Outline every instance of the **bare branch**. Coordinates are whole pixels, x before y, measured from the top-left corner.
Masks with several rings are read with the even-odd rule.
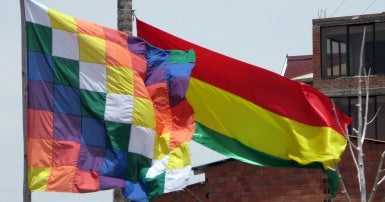
[[[350,143],[348,144],[352,146],[352,148],[355,148],[353,149],[358,150],[358,148],[354,143],[354,141],[353,143],[350,139],[348,142]]]
[[[381,156],[381,157],[377,173],[374,183],[369,199],[369,202],[371,202],[375,199],[374,198],[378,185],[382,183],[385,177],[385,176],[383,177],[382,178],[380,181],[378,180],[382,171],[384,156],[385,158],[385,151],[384,151]]]
[[[382,107],[382,105],[380,105],[380,106],[377,110],[375,114],[372,119],[367,123],[370,124],[377,118],[377,117]]]
[[[356,156],[353,150],[352,145],[353,144],[349,144],[349,148],[351,153],[351,155],[353,159],[354,165],[356,166],[357,172],[359,168]]]
[[[336,119],[338,126],[340,130],[345,137],[345,138],[349,140],[349,137],[346,131],[347,130],[343,128],[340,121],[338,116],[337,114],[336,107],[333,99],[332,101],[332,108],[333,106],[332,110]]]
[[[358,167],[357,171],[359,184],[359,188],[361,195],[361,202],[366,202],[367,198],[366,197],[366,190],[365,173],[364,168],[365,170],[363,157],[364,156],[363,151],[363,143],[366,131],[366,125],[367,127],[366,121],[368,109],[367,110],[368,102],[368,97],[367,97],[366,102],[365,118],[365,122],[363,122],[363,116],[362,118],[363,113],[362,104],[362,79],[361,79],[363,68],[364,51],[366,34],[366,26],[364,26],[360,53],[359,71],[358,80],[358,93],[357,91],[358,97],[358,132],[357,137],[358,135],[357,142],[357,164],[356,166]],[[366,86],[365,85],[367,94],[368,96],[368,86]]]
[[[385,176],[383,176],[380,181],[376,184],[377,186],[381,184],[385,179]]]
[[[360,140],[360,144],[362,145],[364,143],[367,129],[368,124],[367,119],[368,121],[369,102],[369,79],[366,74],[366,72],[364,69],[365,79],[365,94],[366,92],[365,101],[365,106],[363,126],[361,139]],[[370,73],[370,70],[369,71]]]

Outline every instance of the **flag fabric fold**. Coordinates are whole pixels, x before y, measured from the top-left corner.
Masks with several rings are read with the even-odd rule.
[[[177,37],[152,26],[136,18],[138,36],[150,43],[162,48],[174,48],[183,50],[194,49],[197,57],[196,65],[192,73],[187,94],[187,98],[193,107],[195,113],[196,131],[193,137],[194,140],[216,151],[235,159],[252,164],[262,166],[308,168],[320,168],[329,176],[330,188],[334,196],[338,188],[339,180],[334,170],[335,163],[339,162],[342,154],[345,150],[347,141],[343,134],[350,122],[350,118],[341,113],[337,108],[334,114],[334,108],[330,99],[314,88],[306,84],[294,81],[259,67],[248,64],[212,51]],[[338,125],[338,119],[342,127]]]
[[[24,30],[26,37],[27,81],[27,140],[28,186],[31,191],[49,191],[82,193],[102,190],[122,188],[125,196],[133,201],[146,201],[165,193],[182,189],[186,186],[191,167],[190,154],[188,143],[194,132],[193,110],[185,98],[191,72],[195,62],[195,51],[163,50],[151,45],[141,39],[129,35],[125,33],[82,20],[54,10],[32,0],[24,0],[25,24]]]

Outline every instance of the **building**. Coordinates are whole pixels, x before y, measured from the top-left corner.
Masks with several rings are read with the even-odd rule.
[[[370,84],[369,117],[373,117],[376,111],[380,106],[385,104],[385,13],[368,15],[353,16],[325,19],[319,19],[313,20],[313,86],[335,100],[341,110],[350,115],[356,114],[357,92],[357,77],[360,64],[360,53],[364,27],[366,27],[366,33],[364,51],[362,64],[367,73],[370,68]],[[385,128],[383,124],[385,120],[385,110],[381,110],[373,124],[368,127],[368,138],[385,141]],[[353,120],[352,126],[356,128],[357,122],[356,116],[352,116]]]
[[[353,128],[357,128],[357,93],[359,68],[361,64],[363,68],[369,75],[369,85],[367,86],[363,82],[364,96],[366,87],[369,89],[368,120],[371,120],[375,115],[377,110],[385,104],[385,12],[376,14],[320,19],[313,19],[313,86],[334,100],[337,106],[345,113],[352,117],[352,122],[350,130],[350,134],[354,135]],[[385,110],[380,110],[374,120],[367,128],[366,142],[364,146],[365,158],[365,173],[367,185],[367,195],[369,196],[378,167],[380,157],[385,148]],[[339,167],[347,188],[352,198],[359,199],[359,193],[356,168],[355,170],[349,151],[346,151]],[[385,199],[385,184],[381,184],[376,195],[376,201]],[[361,57],[361,45],[364,39],[363,53]],[[338,198],[344,198],[338,195]]]
[[[302,82],[312,85],[313,83],[313,55],[288,56],[288,54],[285,59],[285,64],[282,71],[282,75],[291,79]]]
[[[369,99],[369,107],[368,116],[373,117],[377,110],[385,104],[385,13],[365,15],[317,19],[313,19],[313,55],[295,56],[287,56],[283,75],[296,80],[310,84],[334,100],[336,104],[344,113],[349,115],[353,118],[352,127],[357,127],[357,104],[358,69],[360,62],[361,45],[364,27],[366,27],[365,45],[362,64],[367,72],[370,68]],[[225,160],[196,168],[196,172],[205,174],[205,182],[187,187],[184,191],[176,192],[159,197],[156,201],[168,201],[172,200],[179,201],[329,201],[326,177],[321,171],[317,170],[285,169],[258,167],[232,160]],[[376,120],[368,126],[367,135],[367,140],[364,146],[367,190],[368,197],[372,188],[381,155],[385,148],[385,108],[378,113]],[[359,201],[360,197],[358,188],[357,173],[348,148],[339,166],[343,181],[351,198],[355,201]],[[385,184],[381,184],[376,193],[375,202],[385,199]],[[333,201],[348,201],[342,188]],[[351,127],[350,134],[354,133]]]

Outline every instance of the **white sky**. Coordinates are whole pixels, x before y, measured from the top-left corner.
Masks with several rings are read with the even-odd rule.
[[[136,11],[136,15],[142,20],[159,28],[192,42],[221,53],[258,66],[280,73],[283,65],[286,54],[291,55],[297,55],[312,54],[312,19],[318,18],[320,9],[326,10],[326,17],[335,16],[360,15],[366,10],[365,14],[385,12],[385,5],[382,1],[324,0],[298,0],[286,1],[272,0],[268,1],[248,0],[233,1],[227,0],[196,0],[192,1],[166,0],[158,1],[152,0],[133,0],[133,6]],[[23,163],[22,103],[21,78],[21,32],[19,0],[2,0],[0,12],[0,76],[1,107],[0,112],[0,201],[22,201]],[[94,22],[112,28],[116,28],[117,6],[116,1],[106,0],[40,0],[39,2],[51,8],[61,11],[78,18]],[[112,191],[105,191],[88,194],[33,193],[32,202],[78,202],[101,202],[112,201]]]

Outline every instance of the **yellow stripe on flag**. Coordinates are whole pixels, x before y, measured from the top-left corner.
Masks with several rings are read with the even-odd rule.
[[[267,154],[287,160],[294,160],[301,164],[305,165],[314,162],[322,162],[325,168],[330,167],[334,167],[334,163],[329,159],[340,161],[340,156],[346,147],[346,139],[336,131],[329,127],[317,127],[304,124],[298,122],[271,112],[252,103],[240,97],[216,87],[191,77],[187,97],[194,109],[196,121],[228,137],[235,139],[250,148]],[[263,97],[269,95],[259,95]]]

